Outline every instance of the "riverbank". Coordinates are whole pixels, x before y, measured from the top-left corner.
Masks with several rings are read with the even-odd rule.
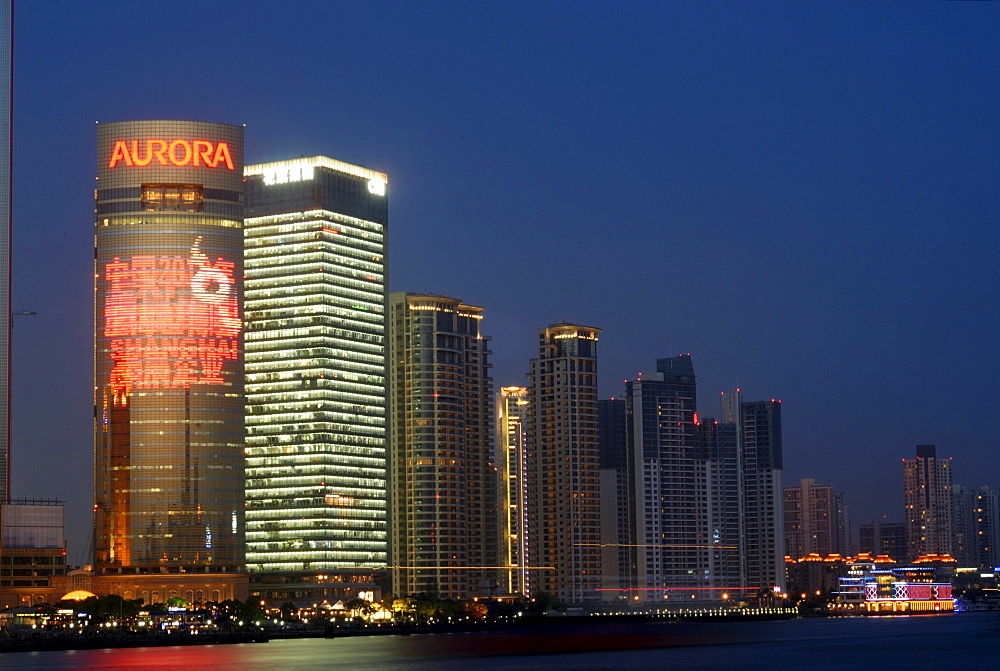
[[[320,638],[332,639],[377,636],[399,636],[445,634],[488,633],[504,634],[512,632],[549,635],[567,630],[577,630],[581,627],[603,629],[644,624],[746,622],[792,619],[797,614],[787,609],[783,612],[666,612],[588,614],[566,614],[538,615],[507,620],[450,622],[359,625],[313,624],[290,624],[284,627],[247,628],[223,631],[201,630],[151,630],[47,631],[3,632],[0,636],[0,653],[42,651],[73,650],[252,643],[265,643],[271,640]]]
[[[996,668],[996,649],[1000,634],[1000,613],[966,613],[907,617],[808,618],[770,621],[700,622],[556,620],[507,630],[418,636],[368,636],[274,640],[265,645],[193,645],[169,647],[13,653],[0,657],[0,667],[26,671],[139,670],[172,671],[182,668],[203,668],[218,671],[309,671],[329,668],[482,671],[517,669],[549,671],[562,668],[583,669],[715,669],[748,668],[759,669],[798,668],[855,670],[859,667],[925,669],[932,671],[944,668],[981,669]]]
[[[148,647],[230,644],[247,643],[267,643],[271,638],[265,631],[257,629],[219,632],[196,632],[130,631],[99,632],[91,633],[55,632],[34,632],[22,635],[10,634],[0,637],[0,653],[28,652]]]

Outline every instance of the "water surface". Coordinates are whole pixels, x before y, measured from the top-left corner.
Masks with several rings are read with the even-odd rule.
[[[805,667],[816,669],[1000,669],[1000,613],[963,613],[932,616],[848,618],[732,623],[598,623],[555,623],[513,631],[324,639],[277,640],[264,644],[251,644],[15,653],[0,654],[0,668],[24,669],[158,669],[197,668],[247,670],[395,668],[484,670],[489,669],[525,669],[782,668]]]

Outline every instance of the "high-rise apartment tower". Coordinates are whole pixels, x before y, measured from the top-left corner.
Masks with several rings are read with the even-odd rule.
[[[709,586],[708,557],[710,550],[705,510],[707,502],[706,484],[701,459],[694,370],[690,355],[657,360],[657,372],[626,383],[628,438],[631,457],[630,497],[635,500],[631,524],[634,534],[630,544],[634,553],[634,579],[640,599],[663,601],[666,588],[681,589],[693,594],[696,588]]]
[[[951,459],[937,459],[935,445],[917,445],[915,458],[903,460],[904,508],[906,521],[910,560],[932,553],[940,555],[953,553],[953,529],[952,525],[953,503],[952,496],[953,488]]]
[[[597,372],[597,345],[600,329],[563,322],[539,330],[539,357],[531,360],[529,376],[531,429],[529,467],[531,483],[529,551],[538,592],[546,592],[566,604],[600,600],[601,532],[599,485]]]
[[[493,398],[489,341],[479,330],[484,309],[444,296],[398,292],[389,297],[390,341],[389,345],[391,541],[393,585],[394,594],[434,594],[442,598],[465,598],[475,594],[489,594],[497,588],[497,548],[496,471],[492,462],[494,433]]]
[[[841,496],[829,485],[818,485],[811,479],[802,479],[797,487],[784,487],[784,525],[786,554],[797,560],[812,552],[825,556],[834,553],[847,555],[849,546],[849,539],[844,537],[845,524],[843,520],[844,508]]]
[[[741,542],[742,572],[745,586],[767,589],[785,587],[784,544],[784,521],[781,476],[783,457],[781,418],[781,402],[773,399],[768,401],[742,402],[740,389],[722,395],[722,411],[724,422],[737,425],[739,447],[740,481],[743,526]]]
[[[601,522],[601,581],[604,600],[618,601],[629,596],[621,590],[634,586],[634,571],[635,555],[632,538],[632,522],[635,517],[636,502],[631,490],[631,466],[632,456],[629,448],[627,426],[626,401],[623,397],[598,400],[599,467]]]

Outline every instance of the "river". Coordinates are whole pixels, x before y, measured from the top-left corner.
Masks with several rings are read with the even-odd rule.
[[[1000,613],[962,613],[905,617],[869,617],[726,623],[606,622],[550,623],[514,631],[325,639],[294,639],[251,644],[15,653],[0,654],[0,667],[7,669],[167,669],[190,668],[282,671],[286,669],[476,669],[656,669],[790,668],[829,669],[1000,669]]]

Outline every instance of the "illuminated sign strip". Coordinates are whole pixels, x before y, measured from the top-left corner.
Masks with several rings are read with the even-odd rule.
[[[127,167],[143,167],[152,164],[154,157],[160,166],[172,165],[178,167],[184,166],[217,168],[221,163],[229,170],[235,169],[231,153],[227,142],[219,142],[213,145],[212,141],[175,139],[169,142],[163,139],[146,139],[144,144],[145,156],[142,152],[143,144],[137,139],[116,141],[108,164],[108,169],[115,169],[121,162]]]
[[[134,388],[187,388],[196,383],[220,384],[224,382],[221,374],[224,361],[237,360],[239,356],[239,335],[242,325],[239,315],[238,298],[234,289],[234,263],[220,258],[211,263],[201,249],[201,236],[194,240],[190,257],[133,256],[127,260],[116,258],[105,265],[105,277],[108,283],[104,313],[103,336],[110,339],[111,358],[116,362],[110,376],[112,388],[128,392]]]
[[[385,173],[340,161],[323,156],[310,157],[244,166],[244,176],[265,175],[269,172],[280,171],[300,171],[304,168],[311,168],[322,167],[361,178],[380,180],[383,184],[387,184],[388,178]]]

